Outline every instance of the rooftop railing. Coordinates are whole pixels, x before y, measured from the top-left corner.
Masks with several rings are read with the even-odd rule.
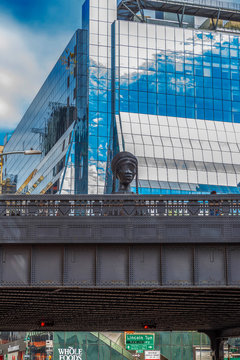
[[[214,216],[220,216],[229,217],[240,216],[240,195],[234,195],[229,195],[75,195],[68,196],[48,195],[50,196],[41,195],[37,196],[5,195],[0,196],[0,217],[9,216],[16,216],[31,217],[35,216],[50,217],[74,217],[78,216],[85,217],[125,216],[166,217],[179,216],[184,217],[199,216],[203,217]]]

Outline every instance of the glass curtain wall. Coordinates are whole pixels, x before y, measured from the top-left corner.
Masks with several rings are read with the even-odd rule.
[[[110,147],[113,151],[119,148],[118,139],[122,138],[122,150],[133,151],[144,160],[139,171],[140,193],[182,193],[191,192],[208,193],[214,190],[225,193],[238,192],[239,174],[238,154],[240,150],[240,144],[237,136],[240,130],[240,106],[237,100],[240,94],[240,77],[239,67],[240,49],[239,36],[207,31],[202,31],[126,21],[115,21],[114,28],[115,37],[113,74],[114,82],[116,120],[120,122],[118,133],[115,137],[115,143]],[[107,177],[108,193],[111,187],[108,180],[111,176],[108,165]],[[116,127],[112,131],[117,132]]]
[[[77,90],[77,73],[76,66],[79,62],[79,52],[77,52],[81,30],[78,30],[74,35],[38,93],[23,117],[5,148],[5,152],[28,149],[32,148],[42,150],[42,155],[35,156],[11,155],[4,158],[4,179],[13,178],[15,182],[18,193],[25,193],[29,194],[40,193],[45,193],[55,185],[56,189],[53,191],[58,191],[63,183],[63,175],[67,175],[69,178],[67,191],[74,192],[75,164],[75,138],[72,133],[78,116],[76,104]]]
[[[240,49],[239,36],[207,31],[200,31],[126,21],[118,21],[115,26],[115,43],[115,64],[116,68],[115,75],[116,112],[130,112],[188,118],[240,123],[240,105],[238,100],[240,96]]]
[[[112,23],[117,19],[117,4],[116,0],[87,0],[83,6],[83,25],[84,29],[88,30],[89,41],[88,56],[89,82],[88,125],[88,193],[103,193],[104,189],[108,145],[112,112],[111,111],[111,48],[112,42],[111,29]]]

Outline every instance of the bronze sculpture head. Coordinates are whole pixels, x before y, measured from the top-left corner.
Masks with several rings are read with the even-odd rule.
[[[138,163],[137,159],[133,154],[129,152],[123,151],[124,152],[119,152],[113,159],[111,164],[113,175],[113,188],[112,193],[131,193],[130,186],[130,185],[136,175],[136,191],[138,194]],[[116,179],[120,180],[119,181],[119,187],[117,192],[116,190]]]

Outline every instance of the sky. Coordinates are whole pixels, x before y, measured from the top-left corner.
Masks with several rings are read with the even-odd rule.
[[[0,0],[0,145],[2,144],[5,134],[13,131],[17,125],[54,65],[63,50],[77,28],[81,27],[81,7],[84,0]],[[224,0],[226,1],[240,3],[240,0]]]
[[[81,27],[81,6],[84,0],[0,0],[0,145],[3,144],[3,139],[6,133],[10,133],[14,130],[56,62],[76,29]]]

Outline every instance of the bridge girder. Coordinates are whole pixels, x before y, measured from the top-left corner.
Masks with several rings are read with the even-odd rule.
[[[240,195],[194,196],[121,196],[18,196],[0,196],[0,330],[39,330],[40,320],[48,321],[52,330],[142,330],[144,324],[149,323],[157,330],[196,330],[210,332],[221,339],[235,328],[235,335],[240,322],[240,264],[239,260],[240,254]]]

